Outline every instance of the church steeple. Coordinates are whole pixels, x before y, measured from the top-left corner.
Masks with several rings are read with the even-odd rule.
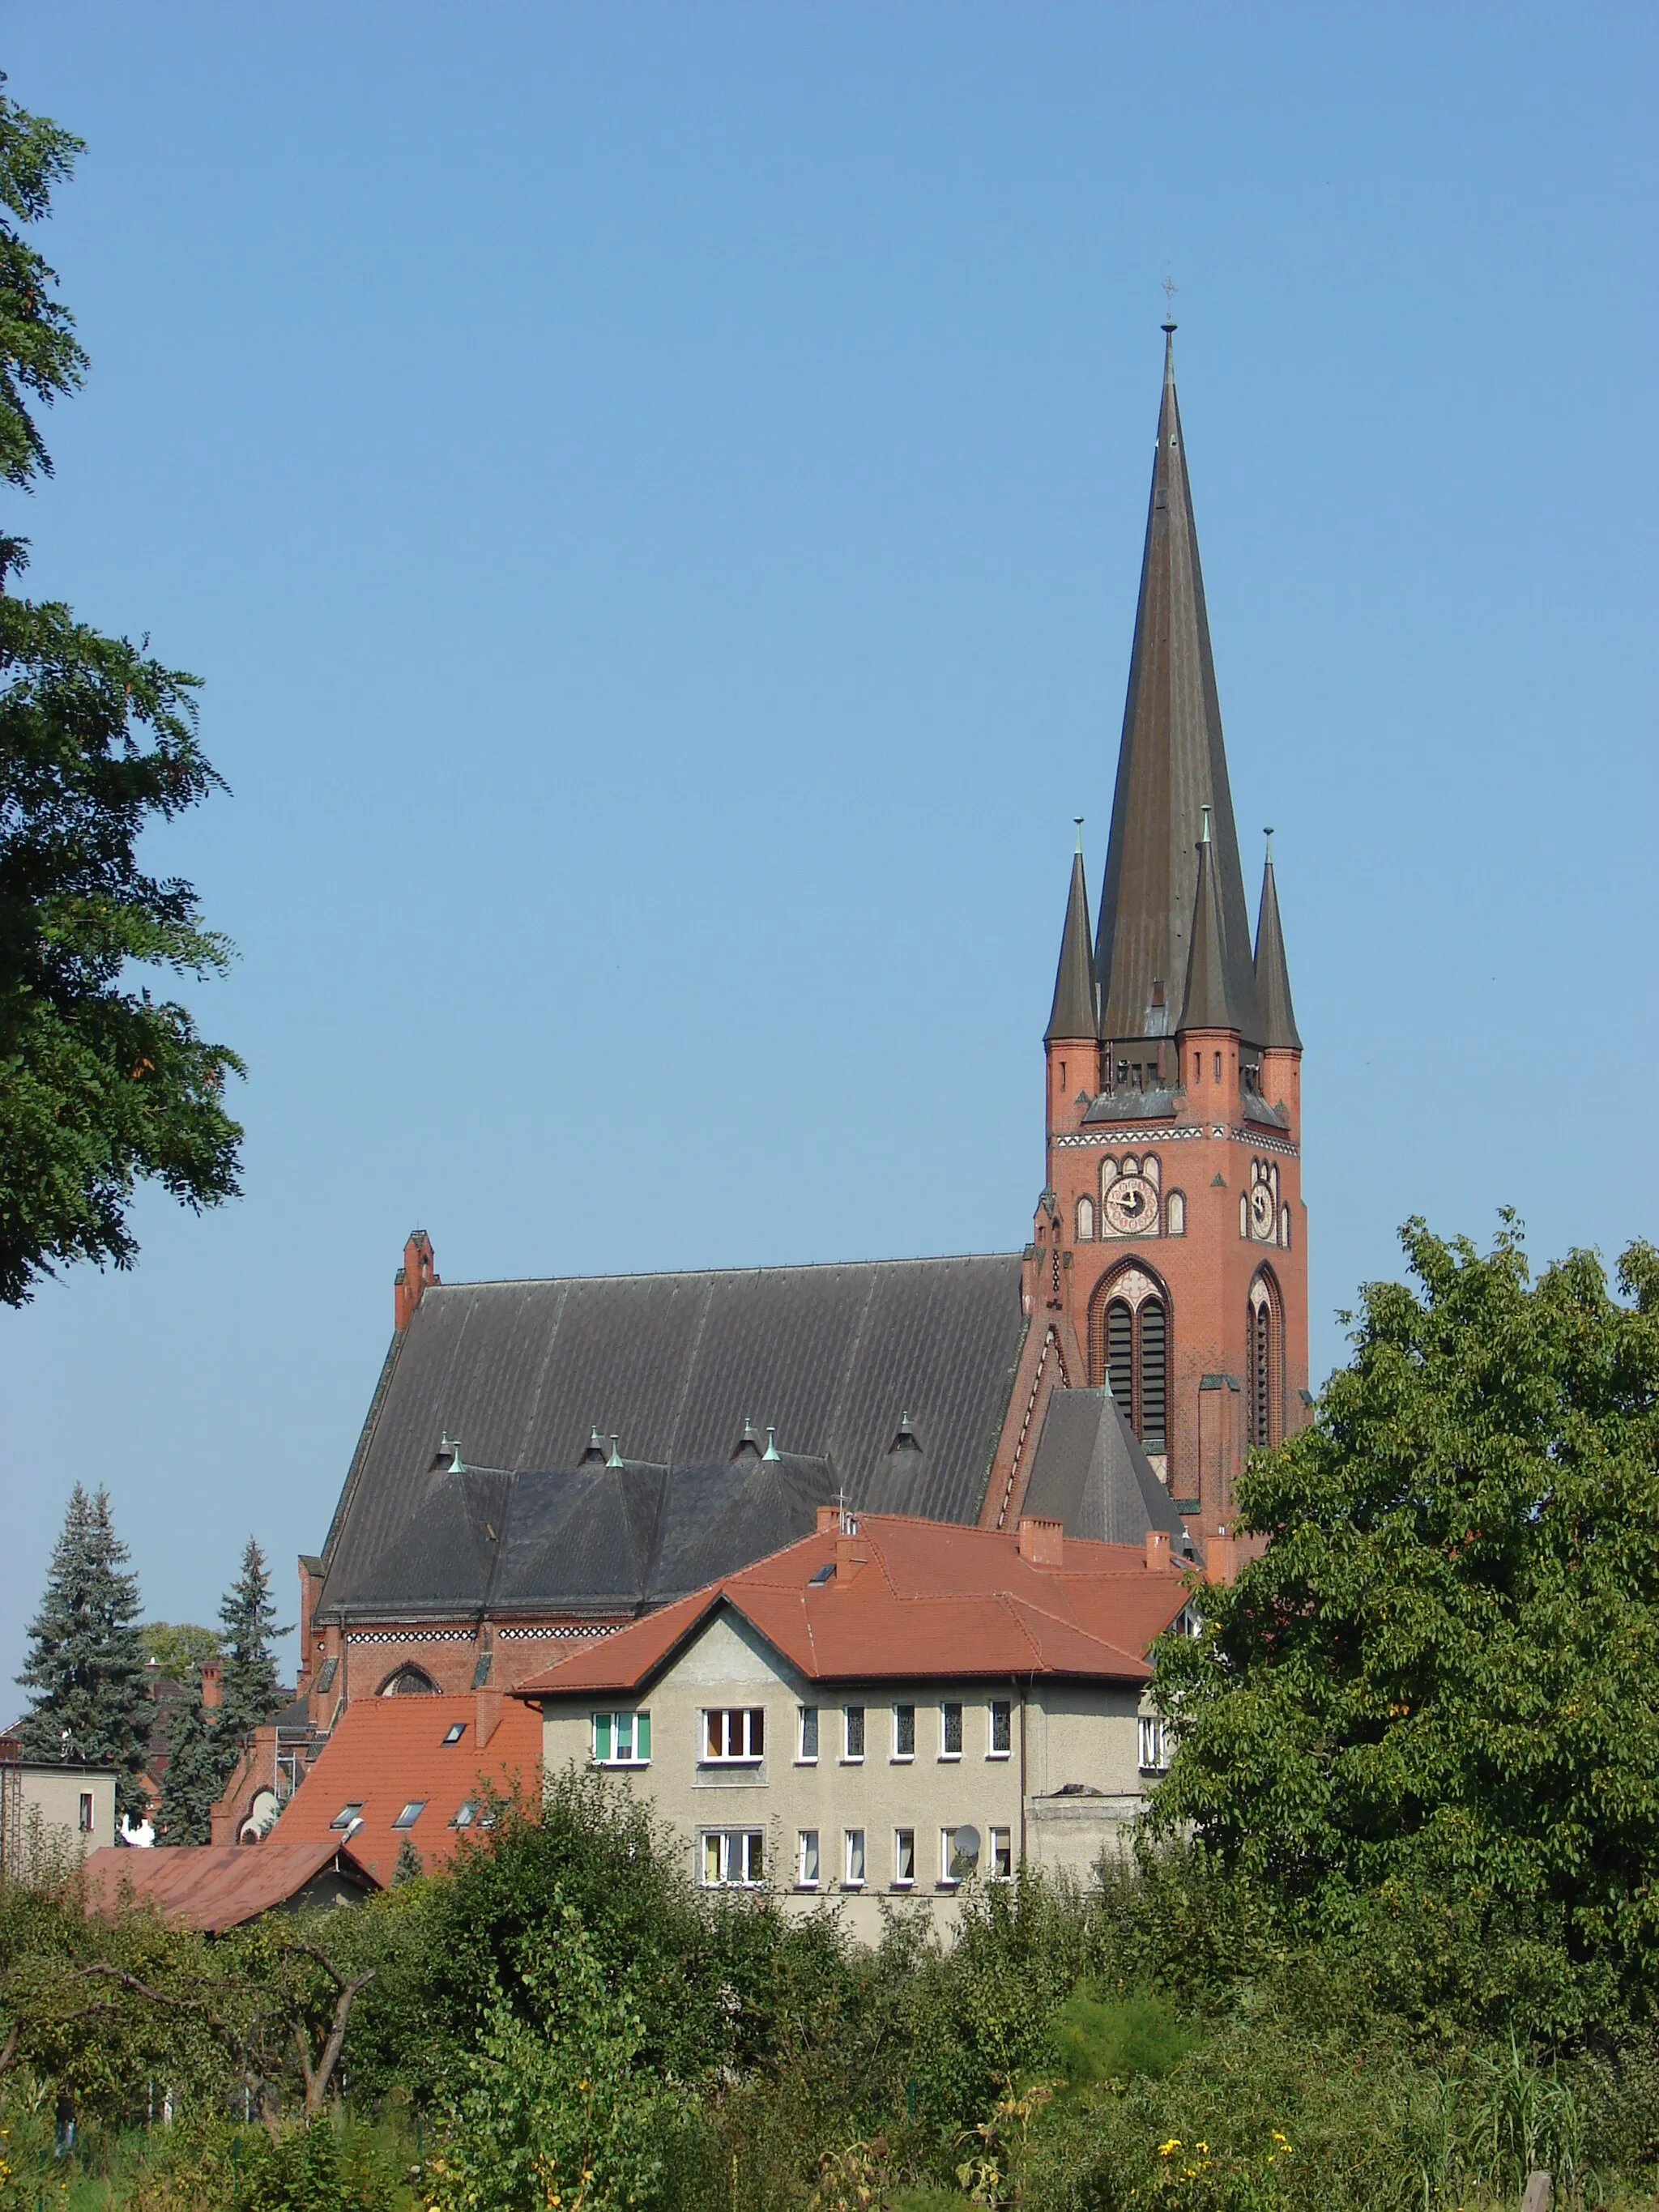
[[[1197,848],[1198,861],[1191,932],[1191,942],[1178,1032],[1233,1030],[1239,1027],[1230,1003],[1215,873],[1214,847],[1210,832],[1210,810],[1206,805],[1203,811],[1203,832]]]
[[[1267,842],[1257,925],[1254,969],[1261,1030],[1260,1042],[1265,1049],[1301,1051],[1302,1045],[1294,1015],[1277,896],[1272,848],[1273,830],[1265,832]]]
[[[1165,324],[1164,375],[1134,635],[1096,951],[1102,1039],[1121,1042],[1170,1034],[1171,1006],[1193,957],[1193,927],[1199,878],[1192,863],[1206,805],[1212,812],[1212,895],[1226,1023],[1253,1046],[1261,1042],[1250,939],[1173,364],[1173,322]]]
[[[1044,1035],[1045,1043],[1058,1040],[1091,1040],[1096,1036],[1097,1015],[1091,951],[1089,905],[1080,825],[1073,861],[1051,1015]]]

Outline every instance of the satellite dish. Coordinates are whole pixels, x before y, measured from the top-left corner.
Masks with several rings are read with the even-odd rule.
[[[981,1850],[981,1837],[976,1828],[970,1825],[964,1825],[956,1830],[952,1838],[953,1853],[956,1859],[970,1867],[976,1867]]]

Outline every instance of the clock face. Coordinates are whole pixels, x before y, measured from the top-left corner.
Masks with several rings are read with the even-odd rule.
[[[1250,1212],[1253,1234],[1258,1241],[1271,1241],[1274,1230],[1274,1206],[1272,1191],[1266,1184],[1257,1183],[1250,1192]]]
[[[1140,1176],[1121,1176],[1108,1188],[1103,1202],[1104,1211],[1111,1228],[1119,1234],[1154,1233],[1157,1218],[1158,1196],[1154,1185]]]

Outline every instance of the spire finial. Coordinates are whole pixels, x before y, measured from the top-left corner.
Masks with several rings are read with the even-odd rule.
[[[1076,853],[1080,857],[1083,852],[1082,830],[1085,817],[1080,816],[1073,817],[1076,827]]]
[[[1266,841],[1266,864],[1270,866],[1273,863],[1273,840],[1274,834],[1273,825],[1266,825],[1263,832]]]
[[[1200,845],[1206,846],[1211,842],[1211,806],[1207,804],[1201,806],[1202,823],[1201,834],[1200,842]]]
[[[1171,274],[1167,274],[1161,285],[1166,299],[1166,308],[1165,319],[1162,326],[1166,333],[1172,333],[1177,326],[1173,315],[1173,300],[1178,289]]]

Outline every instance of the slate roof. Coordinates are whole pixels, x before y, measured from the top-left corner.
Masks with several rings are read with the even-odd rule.
[[[128,1889],[136,1903],[155,1906],[168,1921],[209,1933],[219,1933],[301,1899],[308,1887],[330,1873],[364,1893],[380,1885],[341,1836],[334,1833],[304,1843],[265,1841],[255,1845],[157,1847],[141,1849],[105,1846],[89,1853],[84,1863],[88,1911],[112,1912]]]
[[[1166,1012],[1187,974],[1196,881],[1193,856],[1206,804],[1212,809],[1219,933],[1229,1002],[1245,1039],[1259,1043],[1249,927],[1174,368],[1172,325],[1167,325],[1164,372],[1141,579],[1096,946],[1103,1037],[1123,1042],[1166,1033],[1167,1023],[1153,1007],[1153,983],[1163,982]]]
[[[1179,1560],[1188,1540],[1184,1522],[1108,1389],[1055,1389],[1048,1401],[1022,1509],[1027,1516],[1061,1521],[1069,1534],[1111,1544],[1142,1546],[1148,1529],[1166,1531],[1171,1537],[1173,1555]]]
[[[1018,1253],[927,1260],[471,1285],[432,1285],[389,1357],[329,1535],[320,1619],[628,1611],[700,1586],[809,1530],[816,1506],[844,1488],[852,1502],[967,1522],[977,1515],[1024,1335]],[[732,1457],[748,1418],[776,1426],[779,1458]],[[592,1427],[619,1438],[620,1467],[582,1463]],[[461,1472],[437,1448],[444,1436],[460,1438]],[[908,1413],[915,1446],[894,1449]]]
[[[1054,996],[1044,1042],[1060,1039],[1093,1040],[1097,1035],[1098,1013],[1093,969],[1093,955],[1085,872],[1079,832],[1078,848],[1073,860]]]
[[[1148,1567],[1145,1548],[1064,1538],[1058,1565],[1039,1566],[1022,1555],[1015,1533],[941,1526],[905,1517],[861,1515],[853,1538],[825,1530],[580,1650],[514,1691],[519,1698],[641,1692],[721,1607],[736,1611],[803,1675],[817,1682],[1050,1677],[1139,1683],[1151,1678],[1146,1652],[1153,1638],[1176,1620],[1188,1599],[1187,1572],[1177,1567]],[[839,1553],[861,1553],[850,1577],[836,1565]]]
[[[1275,873],[1270,846],[1265,863],[1258,917],[1255,958],[1255,971],[1261,1025],[1261,1042],[1266,1048],[1302,1049],[1302,1043],[1295,1019],[1276,889]]]
[[[471,1696],[408,1695],[354,1699],[341,1715],[326,1742],[262,1844],[246,1847],[252,1856],[279,1847],[347,1842],[355,1858],[383,1886],[391,1881],[405,1834],[428,1872],[447,1863],[470,1830],[453,1825],[458,1810],[526,1786],[533,1804],[540,1804],[541,1742],[538,1718],[526,1708],[489,1691]],[[360,1807],[359,1823],[345,1832],[331,1826],[346,1806]],[[405,1807],[418,1801],[422,1808],[407,1829],[392,1825]],[[444,1741],[458,1726],[460,1732],[453,1743]]]

